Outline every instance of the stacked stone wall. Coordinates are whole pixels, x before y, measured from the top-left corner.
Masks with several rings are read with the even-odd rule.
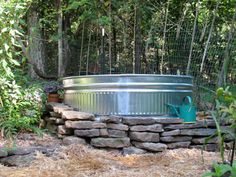
[[[87,143],[98,148],[112,148],[123,149],[124,153],[128,154],[133,152],[138,153],[143,153],[147,151],[156,152],[161,152],[167,149],[186,148],[202,148],[204,144],[205,150],[213,151],[217,150],[217,138],[213,138],[205,144],[206,137],[208,137],[216,133],[216,127],[214,121],[210,119],[199,120],[195,123],[188,124],[183,122],[183,120],[178,118],[156,117],[139,117],[117,116],[97,116],[88,113],[76,111],[67,105],[54,103],[49,103],[47,106],[48,115],[43,119],[47,122],[45,127],[56,132],[59,138],[63,138],[63,142],[67,144],[75,142],[79,142],[85,144]],[[223,128],[228,129],[229,125],[223,123]],[[229,138],[226,138],[227,143],[233,140]]]

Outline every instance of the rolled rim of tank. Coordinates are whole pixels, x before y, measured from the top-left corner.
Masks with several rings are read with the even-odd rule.
[[[102,115],[151,115],[166,115],[168,116],[173,115],[173,111],[166,105],[169,104],[180,105],[185,96],[192,96],[193,80],[193,76],[179,75],[169,75],[147,74],[108,74],[104,75],[92,75],[74,76],[63,78],[63,82],[65,90],[65,103],[81,111]]]
[[[193,79],[193,76],[187,75],[170,75],[162,74],[164,75],[160,74],[102,74],[98,75],[86,75],[74,76],[70,76],[62,78],[62,80],[70,79],[79,78],[97,77],[125,77],[129,76],[136,77],[141,77],[139,76],[146,77],[178,77],[189,78]]]

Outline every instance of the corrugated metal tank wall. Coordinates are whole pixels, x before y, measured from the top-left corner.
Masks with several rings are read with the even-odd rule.
[[[172,115],[172,112],[166,104],[168,103],[178,105],[182,103],[182,99],[186,96],[192,96],[193,79],[191,76],[163,75],[139,74],[123,74],[119,75],[99,75],[77,76],[64,78],[63,83],[65,90],[65,103],[83,111],[100,115]]]

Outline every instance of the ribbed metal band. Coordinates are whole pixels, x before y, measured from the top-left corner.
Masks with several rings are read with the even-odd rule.
[[[171,115],[172,113],[168,106],[166,104],[168,103],[178,105],[182,103],[182,99],[186,96],[192,96],[192,77],[186,76],[155,75],[136,75],[128,74],[126,75],[114,75],[84,76],[64,78],[63,82],[66,91],[65,94],[65,103],[70,105],[82,111],[88,112],[101,115]]]

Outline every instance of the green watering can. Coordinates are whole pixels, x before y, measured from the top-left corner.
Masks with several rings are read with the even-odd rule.
[[[183,100],[182,105],[178,106],[170,104],[167,104],[176,115],[184,120],[184,122],[189,123],[197,122],[196,121],[196,108],[197,107],[193,106],[192,98],[189,96],[187,96],[183,98]]]

